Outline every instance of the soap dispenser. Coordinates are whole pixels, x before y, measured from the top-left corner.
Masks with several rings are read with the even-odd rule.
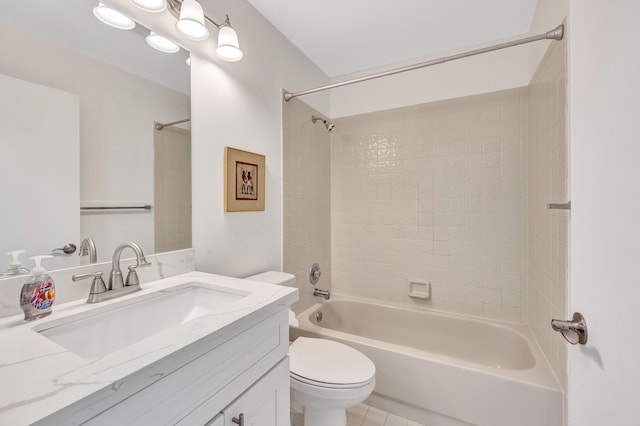
[[[31,275],[22,287],[20,298],[20,305],[24,313],[24,319],[29,321],[44,317],[51,314],[53,305],[55,298],[55,288],[53,280],[46,272],[46,271],[41,265],[42,259],[54,257],[50,255],[42,255],[40,256],[34,256],[28,259],[35,261],[35,266]]]
[[[25,253],[25,250],[14,250],[16,251],[7,252],[7,255],[11,256],[12,260],[9,265],[7,270],[1,276],[9,276],[20,275],[24,274],[29,273],[29,270],[23,267],[19,259],[19,255]]]

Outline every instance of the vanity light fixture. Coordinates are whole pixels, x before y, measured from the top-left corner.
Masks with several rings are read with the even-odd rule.
[[[97,6],[93,10],[94,15],[102,22],[112,27],[119,29],[129,30],[135,28],[135,21],[120,12],[105,5],[100,1]]]
[[[242,59],[243,54],[239,47],[238,37],[236,32],[231,25],[229,16],[225,14],[225,21],[220,25],[205,15],[201,5],[195,0],[167,0],[169,11],[179,20],[176,24],[176,29],[187,37],[193,40],[203,40],[207,38],[209,34],[205,21],[214,25],[219,29],[218,40],[218,45],[216,51],[218,57],[225,61],[232,62]]]
[[[237,33],[230,23],[229,15],[225,15],[225,20],[220,25],[204,14],[202,6],[195,0],[130,0],[131,3],[142,10],[154,13],[161,12],[168,8],[171,14],[177,19],[176,30],[191,40],[198,41],[206,40],[210,34],[205,21],[214,25],[219,30],[216,53],[221,60],[229,62],[235,62],[243,58],[243,53],[240,49]],[[94,11],[95,16],[103,22],[114,27],[124,29],[130,29],[135,27],[135,22],[116,10],[106,6],[101,1]],[[146,40],[151,47],[163,52],[174,53],[179,51],[179,46],[170,40],[151,31]]]
[[[183,0],[180,10],[179,19],[175,26],[177,30],[188,38],[196,41],[205,40],[209,35],[209,30],[206,28],[204,20],[204,13],[201,5],[195,0]]]
[[[141,9],[148,12],[156,13],[164,11],[167,7],[166,0],[129,0],[132,4]]]
[[[149,35],[145,38],[148,44],[155,49],[165,53],[175,53],[179,51],[179,46],[170,40],[152,31],[150,31]]]
[[[218,26],[219,30],[218,39],[218,46],[216,50],[217,56],[221,59],[229,62],[233,62],[241,60],[243,56],[243,52],[240,49],[236,31],[231,27],[228,15],[227,14],[223,25]]]

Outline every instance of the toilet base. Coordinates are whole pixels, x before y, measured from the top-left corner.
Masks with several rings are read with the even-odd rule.
[[[347,426],[346,413],[346,409],[331,409],[315,407],[305,407],[304,412],[304,426],[325,426],[329,425],[334,426]]]

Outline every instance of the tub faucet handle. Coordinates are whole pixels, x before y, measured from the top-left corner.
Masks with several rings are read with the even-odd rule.
[[[309,280],[312,285],[316,285],[320,279],[321,273],[320,267],[318,263],[314,263],[311,268],[310,271],[309,276]]]

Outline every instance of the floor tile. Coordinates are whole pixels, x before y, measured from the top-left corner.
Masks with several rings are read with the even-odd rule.
[[[425,426],[406,419],[394,414],[388,413],[382,410],[362,404],[358,405],[347,410],[347,426]],[[304,426],[304,422],[303,415],[298,413],[292,413],[291,418],[291,426]]]
[[[393,414],[389,414],[384,425],[385,426],[408,426],[409,422],[408,420],[400,417]]]
[[[363,404],[360,404],[347,410],[347,426],[361,426],[364,420],[367,411],[369,407]]]
[[[389,413],[374,407],[369,407],[366,413],[362,426],[384,426]]]

